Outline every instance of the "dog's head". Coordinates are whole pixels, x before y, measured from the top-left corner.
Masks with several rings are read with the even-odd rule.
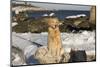
[[[53,17],[47,17],[49,18],[45,18],[45,22],[47,23],[48,27],[55,28],[60,26],[58,25],[62,25],[61,24],[58,19],[59,18]]]

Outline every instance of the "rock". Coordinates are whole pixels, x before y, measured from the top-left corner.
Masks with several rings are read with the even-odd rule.
[[[80,28],[87,28],[88,29],[90,27],[88,22],[86,21],[81,23],[77,26]]]
[[[76,50],[71,50],[70,54],[71,56],[69,62],[85,62],[87,59],[86,52],[83,50],[78,50],[74,51]]]
[[[96,61],[96,56],[94,55],[87,55],[87,61]]]
[[[67,53],[65,53],[61,56],[52,56],[48,51],[47,47],[43,47],[45,46],[38,48],[36,52],[35,57],[39,62],[41,64],[46,64],[53,63],[57,63],[68,62],[70,57],[71,56]]]
[[[68,62],[69,62],[70,56],[70,54],[66,52],[66,54],[65,52],[62,56],[61,62],[60,60],[61,63]]]
[[[96,55],[95,51],[86,51],[87,57],[87,61],[96,61]]]
[[[48,49],[46,47],[42,47],[40,48],[36,51],[35,58],[39,60],[40,64],[55,63],[56,63],[56,61],[54,57],[52,57],[52,55],[48,53]]]
[[[25,65],[26,64],[25,59],[26,61],[23,51],[18,48],[12,46],[11,61],[12,65]]]

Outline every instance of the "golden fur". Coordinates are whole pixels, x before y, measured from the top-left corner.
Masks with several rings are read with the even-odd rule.
[[[48,49],[50,53],[54,56],[60,56],[63,51],[62,49],[62,45],[60,33],[59,26],[59,22],[57,18],[49,18],[48,21]]]
[[[48,44],[47,45],[49,46],[45,47],[42,47],[37,50],[35,56],[36,60],[37,58],[41,64],[52,63],[57,63],[61,62],[61,60],[65,57],[61,57],[64,55],[64,48],[63,50],[62,45],[61,38],[59,28],[59,23],[58,19],[53,17],[54,18],[50,17],[49,18],[45,18],[46,23],[47,21],[48,29]],[[68,59],[68,56],[67,57]]]

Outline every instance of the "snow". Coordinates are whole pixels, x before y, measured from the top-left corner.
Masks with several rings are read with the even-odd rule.
[[[77,18],[77,16],[70,16],[66,17],[67,19],[72,18]]]
[[[30,41],[23,37],[22,38],[23,35],[23,33],[21,37],[19,34],[13,33],[12,34],[12,44],[13,46],[18,48],[22,50],[23,51],[25,56],[28,57],[34,54],[37,49],[37,46]],[[27,36],[27,38],[28,38],[28,37]]]
[[[70,52],[71,49],[81,50],[85,50],[87,55],[95,55],[95,31],[89,32],[91,31],[83,31],[80,33],[63,33],[61,34],[62,38],[63,47],[64,47],[66,52]]]
[[[70,52],[71,49],[84,50],[86,50],[88,54],[89,52],[95,54],[95,31],[82,31],[79,33],[61,33],[62,43],[64,48],[66,52]],[[28,57],[35,53],[35,51],[36,51],[38,47],[37,48],[36,44],[31,43],[34,42],[35,42],[44,46],[47,46],[47,39],[48,33],[47,32],[37,33],[29,33],[31,32],[27,33],[18,33],[12,32],[12,45],[19,48],[24,51],[24,54]]]
[[[83,17],[87,16],[84,14],[81,14],[77,15],[77,17],[81,17],[82,16]]]
[[[55,14],[56,13],[52,13],[48,14],[43,14],[42,16],[46,17],[47,16],[54,16]]]
[[[20,63],[21,61],[21,59],[18,55],[18,54],[13,55],[15,56],[15,58],[12,63],[15,65],[18,65],[19,63],[19,65],[24,63]]]
[[[69,19],[70,18],[74,18],[85,17],[87,15],[83,14],[79,14],[77,15],[68,16],[65,18]]]
[[[43,17],[48,16],[48,14],[44,14],[41,16],[45,16]]]
[[[54,13],[50,13],[49,16],[54,16],[56,14]]]
[[[13,28],[15,26],[19,24],[17,22],[13,22],[12,25]]]

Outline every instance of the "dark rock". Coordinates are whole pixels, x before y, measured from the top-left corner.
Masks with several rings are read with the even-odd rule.
[[[70,58],[69,62],[85,62],[87,57],[86,54],[87,53],[83,50],[79,50],[75,51],[72,50],[70,53]]]

